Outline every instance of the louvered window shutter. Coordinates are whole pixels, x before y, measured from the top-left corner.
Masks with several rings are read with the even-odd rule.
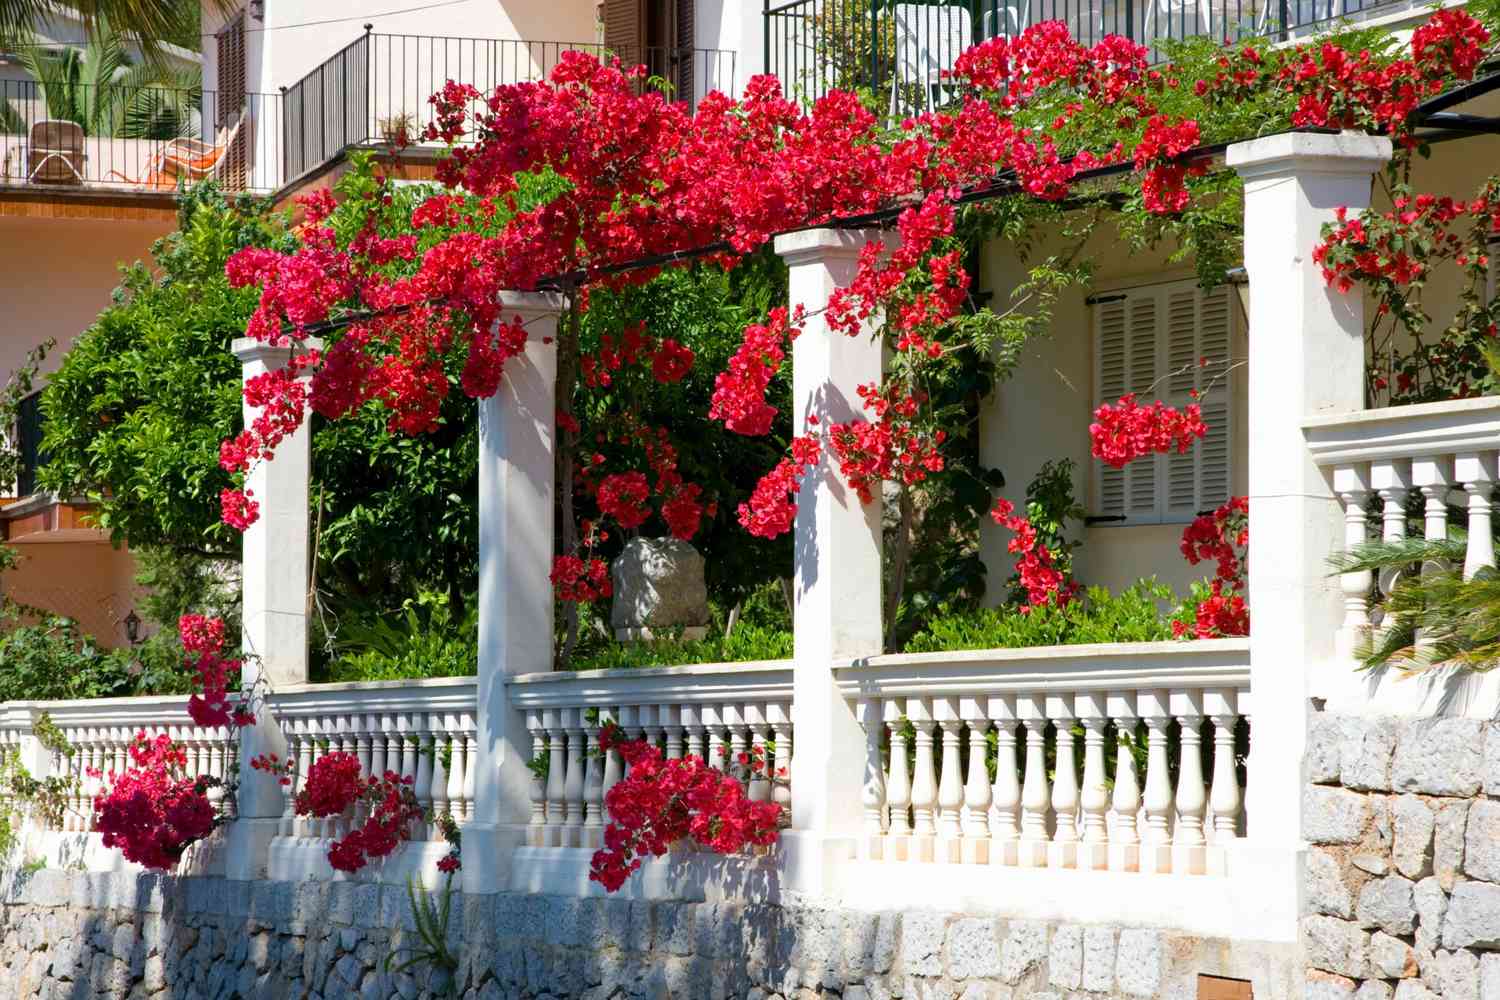
[[[644,19],[643,0],[604,0],[604,45],[612,54],[616,55],[627,65],[638,63],[644,58]]]
[[[695,96],[695,0],[676,0],[676,30],[674,59],[677,69],[675,99],[693,103]]]
[[[1135,392],[1143,406],[1159,398],[1176,408],[1198,401],[1208,430],[1204,438],[1186,453],[1136,459],[1120,471],[1097,462],[1095,514],[1125,518],[1125,523],[1162,523],[1191,519],[1198,511],[1220,505],[1230,494],[1232,414],[1229,368],[1234,318],[1231,288],[1221,287],[1206,293],[1190,282],[1133,289],[1122,298],[1098,303],[1095,308],[1097,403],[1114,403],[1127,392]]]
[[[241,14],[228,23],[216,36],[216,71],[219,90],[214,123],[218,132],[230,130],[245,112],[247,78],[244,18]],[[224,154],[224,167],[218,172],[221,181],[228,190],[243,190],[246,185],[249,164],[247,152],[252,122],[247,119],[238,130],[230,147]]]

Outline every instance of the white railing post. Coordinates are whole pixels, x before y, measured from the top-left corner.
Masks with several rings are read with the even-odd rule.
[[[310,536],[308,510],[311,431],[310,420],[278,444],[273,458],[256,463],[246,475],[244,487],[259,506],[259,518],[242,533],[242,635],[245,658],[241,684],[249,691],[262,679],[272,687],[305,683],[308,676],[308,627],[307,608],[310,556]],[[285,803],[278,776],[254,770],[249,763],[257,754],[287,755],[286,739],[263,705],[256,710],[257,721],[240,732],[235,822],[227,831],[226,876],[247,881],[267,876],[270,840],[278,834]],[[252,338],[236,338],[230,348],[242,366],[242,383],[269,372],[280,371],[298,350],[289,346],[272,346]],[[246,427],[258,416],[258,408],[243,404],[243,416]],[[321,341],[309,338],[304,349],[321,349]]]
[[[1370,205],[1371,177],[1391,159],[1390,139],[1353,134],[1285,133],[1230,145],[1225,158],[1244,180],[1244,261],[1249,280],[1248,391],[1250,531],[1248,592],[1252,622],[1251,671],[1257,730],[1275,737],[1252,740],[1247,807],[1256,820],[1250,836],[1257,850],[1255,875],[1283,888],[1267,895],[1278,909],[1257,914],[1256,925],[1280,941],[1296,934],[1300,880],[1302,769],[1309,691],[1346,678],[1348,664],[1335,658],[1334,640],[1344,615],[1343,595],[1337,579],[1329,574],[1328,557],[1342,547],[1344,529],[1341,505],[1307,447],[1302,424],[1311,415],[1361,409],[1364,397],[1365,328],[1362,297],[1329,288],[1311,254],[1340,207],[1356,213]]]
[[[798,498],[795,531],[794,699],[798,734],[792,758],[792,828],[782,838],[786,856],[783,886],[821,894],[831,885],[832,867],[853,856],[863,814],[861,777],[864,768],[865,740],[853,708],[835,686],[833,661],[879,653],[882,648],[881,593],[881,501],[864,505],[839,477],[832,456],[825,455],[816,467],[806,471]],[[828,329],[825,311],[831,292],[852,283],[861,249],[876,235],[869,232],[817,229],[777,237],[776,251],[788,265],[790,306],[804,308],[808,320],[793,345],[793,428],[801,434],[815,417],[819,428],[865,418],[857,390],[862,385],[880,381],[883,345],[875,336],[848,337]]]
[[[1467,545],[1464,566],[1464,577],[1469,580],[1480,569],[1495,566],[1495,557],[1492,530],[1492,494],[1496,480],[1497,466],[1495,452],[1474,453],[1459,453],[1455,458],[1455,476],[1467,494]]]
[[[479,607],[478,710],[472,819],[464,826],[464,889],[471,893],[492,893],[507,887],[512,849],[522,843],[530,813],[529,737],[524,714],[508,704],[505,679],[518,674],[551,670],[553,593],[549,577],[552,562],[556,388],[556,333],[564,299],[554,294],[504,292],[501,296],[502,320],[520,315],[528,330],[525,352],[506,363],[500,388],[492,397],[479,401]]]

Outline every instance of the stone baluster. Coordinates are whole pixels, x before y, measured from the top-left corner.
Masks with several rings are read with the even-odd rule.
[[[603,810],[603,779],[604,763],[597,751],[600,726],[599,721],[590,721],[585,713],[580,713],[583,718],[583,739],[586,752],[583,790],[584,802],[584,816],[580,837],[580,847],[597,849],[603,846],[602,834],[604,829]],[[597,718],[602,719],[605,715],[601,709]]]
[[[400,752],[399,772],[402,778],[410,778],[415,785],[418,771],[418,747],[412,715],[406,712],[401,712],[396,715],[397,740]]]
[[[1355,659],[1366,642],[1369,628],[1368,594],[1373,582],[1371,571],[1341,573],[1340,586],[1344,600],[1345,614],[1336,642],[1336,654],[1346,662]],[[1368,540],[1365,505],[1370,495],[1370,474],[1365,466],[1339,466],[1334,471],[1334,490],[1344,508],[1344,551],[1351,552]]]
[[[663,749],[663,740],[665,729],[661,716],[661,707],[656,705],[644,705],[639,708],[642,737],[648,745],[660,751]]]
[[[989,862],[990,833],[989,814],[992,801],[991,783],[986,762],[987,752],[986,734],[990,725],[985,706],[978,698],[966,697],[959,700],[959,715],[968,728],[968,745],[963,802],[962,829],[963,837],[961,862],[972,864],[985,864]]]
[[[664,754],[666,759],[682,759],[684,751],[683,742],[684,728],[681,722],[681,715],[679,707],[674,705],[662,705],[657,707],[657,718],[664,734]]]
[[[621,736],[626,740],[634,740],[642,737],[642,709],[638,706],[624,705],[619,708],[617,721]],[[622,777],[629,773],[629,764],[624,764],[622,759],[623,768]]]
[[[543,721],[548,743],[548,767],[546,789],[546,846],[565,846],[564,833],[567,817],[566,723],[565,710],[552,708],[543,710]]]
[[[624,767],[622,757],[617,749],[611,749],[605,756],[604,761],[601,794],[601,799],[624,777]],[[603,709],[601,713],[601,725],[606,721],[617,721],[619,713],[613,710]],[[604,805],[601,811],[603,822],[607,826],[609,822],[608,805]]]
[[[1138,713],[1148,726],[1147,746],[1148,750],[1144,798],[1147,825],[1141,857],[1141,871],[1149,873],[1171,872],[1171,854],[1172,834],[1169,826],[1173,807],[1173,792],[1170,780],[1167,750],[1167,733],[1172,720],[1168,692],[1153,690],[1139,693],[1137,700]]]
[[[706,729],[707,737],[705,760],[711,766],[718,768],[725,768],[729,765],[726,756],[727,752],[723,738],[723,714],[720,706],[713,704],[705,704],[700,707],[700,716]]]
[[[429,728],[433,735],[431,750],[432,761],[429,796],[431,807],[426,839],[440,840],[440,817],[449,811],[448,787],[449,783],[449,763],[451,759],[451,740],[445,726],[445,717],[440,713],[431,713],[427,716]]]
[[[466,753],[465,748],[468,741],[462,717],[457,714],[448,714],[445,718],[445,725],[449,734],[450,756],[447,791],[448,811],[454,822],[462,822],[465,812]]]
[[[913,774],[911,788],[911,798],[913,822],[912,848],[907,860],[929,862],[934,860],[934,841],[937,830],[936,821],[937,782],[934,749],[934,734],[936,726],[929,700],[912,696],[907,699],[907,718],[914,728]]]
[[[1108,711],[1116,726],[1116,759],[1115,784],[1111,803],[1114,814],[1114,827],[1109,839],[1108,857],[1110,871],[1137,871],[1140,867],[1140,838],[1137,828],[1137,815],[1142,805],[1134,755],[1135,729],[1137,722],[1136,698],[1130,693],[1111,693],[1108,698]]]
[[[964,789],[961,768],[963,722],[959,716],[957,699],[952,697],[933,699],[933,712],[941,734],[942,756],[936,800],[938,834],[935,846],[935,859],[947,863],[956,863],[962,860],[962,830],[961,817],[964,800]]]
[[[1412,484],[1410,460],[1374,461],[1371,466],[1371,484],[1381,502],[1381,539],[1386,542],[1394,542],[1404,540],[1408,535],[1405,505]],[[1381,593],[1388,596],[1400,574],[1396,569],[1382,571],[1377,582]]]
[[[1080,800],[1083,822],[1077,867],[1087,870],[1102,870],[1108,867],[1108,838],[1107,815],[1110,804],[1110,794],[1107,785],[1105,758],[1105,732],[1108,722],[1107,696],[1101,692],[1089,692],[1074,696],[1074,710],[1084,729],[1084,764]]]
[[[543,719],[540,713],[532,711],[527,713],[527,728],[531,738],[530,793],[531,812],[528,826],[527,841],[529,846],[537,847],[546,846],[547,841],[545,824],[547,819],[546,784],[540,772],[540,761],[550,760],[547,756],[546,739]]]
[[[861,858],[876,860],[883,858],[886,798],[886,778],[882,760],[881,747],[884,724],[881,701],[869,698],[862,698],[857,701],[856,714],[864,730],[866,743],[866,754],[861,793],[863,820],[858,852]]]
[[[1218,690],[1205,693],[1205,708],[1213,724],[1213,772],[1209,803],[1212,814],[1212,842],[1215,848],[1210,852],[1208,869],[1211,874],[1223,874],[1225,870],[1224,847],[1238,835],[1238,823],[1242,801],[1235,760],[1235,732],[1238,721],[1238,696],[1234,690]]]
[[[909,809],[911,802],[911,776],[905,729],[906,722],[902,699],[891,698],[884,701],[883,712],[889,735],[890,763],[887,784],[888,830],[886,859],[891,860],[905,860],[909,852],[911,829]]]
[[[564,787],[565,809],[564,832],[564,846],[583,847],[582,833],[585,820],[585,737],[584,720],[585,708],[579,707],[565,711],[565,724],[567,728],[567,771]]]
[[[748,796],[753,801],[770,801],[772,792],[770,776],[772,760],[767,748],[770,741],[769,723],[762,702],[746,703],[744,714],[751,735]]]
[[[1019,820],[1022,795],[1017,748],[1017,708],[1014,696],[1004,695],[988,698],[987,714],[996,727],[997,756],[995,777],[991,792],[992,806],[990,860],[992,864],[1015,865],[1019,863]]]
[[[463,801],[463,821],[467,823],[473,819],[475,814],[475,800],[479,750],[475,716],[464,712],[459,719],[464,735],[465,752],[464,757]]]
[[[1447,497],[1453,485],[1453,465],[1451,457],[1439,456],[1427,456],[1412,459],[1412,476],[1424,499],[1424,538],[1429,541],[1441,541],[1447,539]],[[1424,575],[1435,572],[1442,568],[1437,560],[1424,561],[1421,571]],[[1419,649],[1430,645],[1419,628],[1416,638]]]
[[[688,756],[694,756],[706,760],[706,731],[703,720],[702,706],[695,704],[686,704],[681,707],[679,717],[685,733],[685,751]]]
[[[1023,867],[1044,867],[1047,863],[1048,838],[1047,819],[1051,796],[1046,770],[1045,751],[1045,734],[1047,722],[1044,696],[1025,695],[1018,698],[1018,713],[1026,731],[1025,777],[1021,797],[1022,812],[1020,838],[1018,846],[1018,862]]]
[[[1048,696],[1046,703],[1048,716],[1055,724],[1055,775],[1051,799],[1055,822],[1055,832],[1048,851],[1049,866],[1055,868],[1074,868],[1077,864],[1079,836],[1077,822],[1081,797],[1076,762],[1076,739],[1072,727],[1074,716],[1072,700],[1069,696]]]
[[[436,755],[432,729],[427,713],[418,712],[412,714],[412,722],[416,743],[416,777],[414,789],[419,806],[425,815],[431,816],[433,805],[433,776]],[[414,825],[413,839],[425,839],[425,827],[420,821]]]
[[[223,744],[213,730],[206,730],[205,734],[208,747],[209,765],[209,774],[220,782],[209,790],[208,798],[217,811],[225,796],[225,791],[222,784],[225,777],[225,764]]]
[[[300,791],[306,788],[311,767],[319,756],[316,720],[305,716],[299,716],[294,719],[294,732],[298,734],[300,751],[297,763],[296,790]],[[316,836],[314,822],[308,816],[296,817],[294,825],[294,834],[299,840]]]
[[[1496,456],[1494,452],[1458,454],[1455,459],[1455,477],[1467,494],[1467,544],[1463,578],[1470,579],[1479,569],[1496,566],[1492,522],[1492,498],[1496,477]]]
[[[303,752],[301,744],[301,730],[298,724],[300,720],[288,717],[283,720],[283,729],[287,747],[287,765],[291,770],[287,777],[290,783],[284,787],[285,800],[281,822],[277,832],[279,836],[289,838],[295,836],[296,830],[295,796],[298,790],[298,777],[302,764]]]
[[[366,715],[366,733],[370,742],[369,774],[378,779],[383,777],[387,770],[395,770],[390,766],[388,749],[389,737],[392,726],[392,721],[388,712],[383,711]]]
[[[745,762],[749,744],[749,730],[745,720],[742,706],[736,703],[728,703],[722,706],[722,716],[728,731],[729,743],[729,770],[748,786],[746,780],[748,768]]]
[[[790,767],[793,749],[793,729],[790,713],[790,704],[783,702],[772,702],[767,707],[767,714],[774,743],[774,752],[770,761],[772,785],[772,800],[785,808],[784,818],[789,818],[791,805]]]
[[[1171,694],[1172,711],[1180,725],[1180,750],[1176,801],[1177,823],[1173,838],[1173,873],[1202,874],[1206,871],[1204,823],[1208,799],[1202,763],[1201,729],[1204,720],[1202,691],[1179,691]]]

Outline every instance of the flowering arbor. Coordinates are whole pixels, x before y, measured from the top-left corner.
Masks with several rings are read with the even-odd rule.
[[[468,825],[467,885],[486,892],[507,884],[506,851],[556,802],[560,843],[585,842],[586,798],[609,802],[592,751],[591,705],[540,702],[542,719],[524,714],[509,686],[552,665],[553,599],[582,600],[608,594],[606,567],[596,550],[602,532],[633,530],[657,513],[675,536],[691,539],[719,500],[686,480],[670,428],[644,426],[637,412],[621,408],[618,432],[600,432],[625,457],[618,468],[592,454],[572,409],[576,390],[603,396],[618,379],[675,383],[698,363],[693,343],[631,325],[586,351],[578,335],[592,293],[640,282],[690,257],[733,266],[772,240],[790,272],[790,302],[748,326],[705,415],[735,435],[767,435],[776,412],[766,393],[790,355],[794,436],[735,515],[761,538],[793,532],[797,639],[790,702],[797,708],[785,884],[819,893],[857,834],[907,806],[967,858],[1203,873],[1206,803],[1195,735],[1213,718],[1216,827],[1234,840],[1236,678],[1190,676],[1173,690],[1121,679],[1118,704],[1085,686],[980,696],[964,686],[936,708],[908,698],[903,716],[850,697],[840,671],[882,651],[881,506],[885,492],[915,489],[946,468],[955,415],[932,404],[931,383],[988,355],[1011,351],[1045,320],[1046,302],[1078,277],[1055,260],[1031,282],[1042,316],[965,311],[973,278],[962,265],[965,205],[1002,231],[1025,235],[1029,224],[1005,213],[1071,202],[1098,217],[1113,208],[1193,247],[1197,211],[1238,213],[1240,192],[1204,144],[1238,138],[1245,107],[1283,111],[1288,124],[1386,130],[1403,149],[1413,143],[1411,114],[1423,97],[1473,75],[1489,33],[1459,10],[1436,13],[1414,36],[1408,54],[1360,54],[1329,46],[1217,55],[1213,73],[1185,87],[1172,70],[1148,69],[1145,51],[1120,38],[1079,46],[1054,23],[985,43],[958,60],[963,100],[903,123],[893,135],[851,94],[828,95],[805,112],[760,78],[739,102],[711,94],[692,114],[636,87],[638,73],[570,55],[549,82],[499,88],[492,96],[450,83],[429,138],[454,143],[441,169],[448,192],[430,197],[411,218],[417,235],[382,235],[387,206],[377,186],[358,227],[329,226],[325,195],[306,203],[302,246],[292,253],[243,250],[228,266],[235,284],[261,286],[260,306],[246,333],[291,357],[247,380],[245,431],[222,445],[224,468],[259,475],[283,460],[310,409],[332,420],[377,401],[396,432],[423,433],[448,389],[444,362],[461,366],[460,390],[481,401],[481,608],[474,812]],[[1335,275],[1370,267],[1344,208],[1369,204],[1369,178],[1390,156],[1385,138],[1288,134],[1230,147],[1229,163],[1245,179],[1245,260],[1252,280],[1250,477],[1255,500],[1237,499],[1190,526],[1183,552],[1219,568],[1190,631],[1203,639],[1248,631],[1244,577],[1273,630],[1250,640],[1257,713],[1295,724],[1306,709],[1285,664],[1320,654],[1332,590],[1318,561],[1336,537],[1335,508],[1315,465],[1303,456],[1302,417],[1323,408],[1357,408],[1350,372],[1363,369],[1358,303],[1284,263],[1310,254],[1325,222],[1342,224],[1319,260]],[[745,808],[740,835],[720,837],[679,808],[741,808],[726,784],[693,765],[659,761],[633,746],[638,793],[661,807],[620,833],[597,866],[602,881],[618,886],[634,860],[688,830],[709,844],[764,843],[775,834],[770,808]],[[1174,807],[1191,820],[1182,851],[1107,850],[1098,788],[1107,723],[1120,734],[1144,718],[1154,741],[1146,808],[1156,831]],[[1198,404],[1106,402],[1090,428],[1094,455],[1115,468],[1159,454],[1184,454],[1207,425]],[[992,515],[1011,532],[1028,605],[1065,604],[1076,588],[1027,519],[1002,500]],[[411,804],[377,777],[365,831],[338,853],[339,868],[388,852]],[[986,729],[1025,723],[1029,748],[1025,786],[982,788]],[[908,720],[916,730],[918,780],[934,786],[933,729],[942,727],[942,790],[910,781],[905,801],[889,799],[880,754]],[[1088,794],[1060,765],[1050,789],[1043,745],[1083,717]],[[250,480],[224,493],[224,518],[254,532],[273,499]],[[1286,788],[1255,785],[1259,817],[1294,839],[1300,822]],[[1164,790],[1167,726],[1176,721],[1188,776],[1174,801]],[[688,729],[685,701],[652,702],[645,735]],[[1293,774],[1297,738],[1253,751],[1252,769]],[[756,717],[699,722],[782,739],[769,701]],[[526,762],[540,731],[559,776],[539,791]],[[1022,830],[974,824],[981,805],[1003,795]],[[970,781],[958,785],[961,733],[970,736]],[[1288,364],[1298,375],[1285,381],[1253,378]],[[1120,813],[1132,813],[1123,753]],[[1049,807],[1059,818],[1056,843],[1047,843]]]

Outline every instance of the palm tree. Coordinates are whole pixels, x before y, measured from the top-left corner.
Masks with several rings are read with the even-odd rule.
[[[19,59],[35,83],[25,85],[23,97],[45,109],[45,117],[77,122],[87,135],[145,139],[167,139],[198,134],[195,112],[201,97],[200,73],[196,69],[166,68],[146,64],[132,65],[120,35],[111,31],[109,22],[101,17],[84,50],[71,47],[58,51],[45,50],[30,42],[19,47]],[[25,132],[25,116],[6,95],[0,95],[0,130]]]
[[[106,23],[137,39],[147,62],[161,67],[163,63],[162,41],[179,33],[198,4],[189,0],[67,0],[0,0],[0,49],[22,47],[30,37],[37,24],[69,8],[80,14],[91,37],[102,33],[101,29]],[[226,11],[234,0],[218,0]]]

